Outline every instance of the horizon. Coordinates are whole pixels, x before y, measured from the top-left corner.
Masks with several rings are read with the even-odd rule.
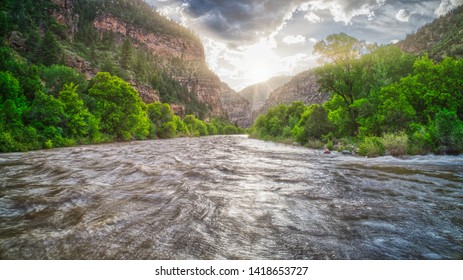
[[[320,40],[324,40],[328,35],[343,32],[358,39],[381,45],[392,43],[402,40],[409,34],[416,32],[418,28],[457,7],[463,4],[463,0],[394,1],[380,0],[359,1],[355,0],[344,1],[336,0],[321,1],[312,0],[308,1],[296,0],[282,2],[274,0],[252,1],[243,0],[233,1],[210,0],[206,1],[192,0],[145,0],[162,15],[173,20],[194,31],[204,44],[206,61],[210,69],[216,73],[222,81],[226,83],[237,92],[251,85],[264,82],[274,77],[283,75],[292,76],[318,66],[318,57],[313,54],[313,46]]]

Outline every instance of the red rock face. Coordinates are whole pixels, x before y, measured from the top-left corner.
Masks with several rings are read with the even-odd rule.
[[[138,84],[134,81],[130,81],[130,83],[137,91],[141,99],[147,104],[148,104],[160,101],[160,98],[158,92],[150,87],[146,85]]]
[[[52,0],[58,7],[58,9],[52,11],[53,15],[57,22],[61,24],[69,27],[66,34],[69,39],[73,39],[74,36],[77,31],[77,27],[79,16],[74,13],[73,8],[73,4],[71,0]]]
[[[94,20],[93,25],[97,30],[108,31],[118,34],[122,36],[127,36],[135,40],[138,44],[143,45],[153,54],[166,59],[178,58],[198,66],[195,68],[206,68],[203,46],[183,38],[164,34],[147,32],[146,30],[132,26],[109,14],[105,14],[98,17]],[[191,79],[191,73],[183,73],[173,77],[189,90],[195,92],[196,96],[198,100],[209,105],[211,116],[222,116],[221,99],[221,83],[218,77],[210,71],[199,71],[194,74],[195,78]]]
[[[93,26],[98,30],[110,31],[125,36],[129,36],[141,44],[145,45],[152,53],[165,58],[180,58],[186,61],[193,61],[204,62],[205,60],[204,51],[202,46],[196,43],[177,36],[162,34],[156,34],[148,32],[145,30],[128,24],[109,14],[104,14],[96,18],[93,23]]]
[[[184,117],[186,113],[185,112],[185,106],[181,104],[170,104],[171,106],[171,108],[178,117],[179,115],[182,119]]]

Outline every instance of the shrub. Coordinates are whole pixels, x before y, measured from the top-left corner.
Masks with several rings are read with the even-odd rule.
[[[402,132],[397,134],[391,133],[385,133],[382,138],[382,142],[387,153],[393,156],[399,156],[404,155],[407,153],[408,143],[408,136],[404,133]]]
[[[454,128],[452,131],[451,136],[451,143],[455,150],[459,152],[463,152],[463,123],[460,121]]]
[[[372,157],[381,156],[385,154],[385,148],[382,141],[381,142],[381,138],[377,137],[366,137],[360,145],[359,148],[359,154],[365,156]]]
[[[433,149],[434,144],[432,136],[433,133],[431,129],[423,125],[414,123],[410,125],[410,126],[413,131],[411,135],[409,153],[412,154],[426,154],[430,153]]]
[[[237,134],[237,128],[235,126],[231,125],[226,125],[224,128],[224,134],[232,135],[233,134]]]
[[[320,149],[324,147],[324,143],[322,141],[315,139],[309,139],[306,144],[305,146],[309,148],[316,149]]]
[[[160,138],[174,138],[176,135],[176,131],[177,127],[175,123],[173,122],[167,122],[163,124],[162,124],[159,135]]]

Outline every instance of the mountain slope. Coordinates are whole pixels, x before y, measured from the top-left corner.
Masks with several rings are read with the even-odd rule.
[[[321,104],[328,100],[329,95],[326,93],[319,92],[319,87],[317,83],[317,78],[311,69],[301,73],[293,77],[290,81],[273,91],[262,107],[253,114],[253,119],[257,118],[259,115],[264,114],[271,108],[283,103],[289,105],[294,101],[301,100],[307,105],[316,103]]]
[[[228,117],[228,112],[222,108],[222,82],[213,72],[209,70],[205,62],[204,48],[198,38],[190,31],[174,22],[162,17],[152,8],[142,0],[127,1],[123,0],[52,0],[57,6],[53,14],[57,21],[66,26],[66,35],[64,56],[66,64],[86,74],[89,79],[99,71],[107,71],[128,81],[136,88],[145,102],[150,102],[159,100],[172,104],[174,108],[179,108],[179,112],[192,113],[201,117],[212,116]],[[240,103],[246,103],[234,92],[236,101]]]
[[[448,56],[459,58],[463,57],[463,6],[460,6],[447,14],[436,19],[432,22],[423,26],[414,34],[409,35],[402,41],[398,43],[399,47],[404,51],[420,55],[428,53],[429,57],[439,61]]]

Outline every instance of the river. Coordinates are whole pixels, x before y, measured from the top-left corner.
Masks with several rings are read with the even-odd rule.
[[[325,155],[320,151],[251,139],[244,136],[217,136],[211,137],[131,142],[46,150],[23,153],[0,154],[0,259],[463,259],[463,156],[419,156],[400,159],[385,157],[371,159],[340,155]]]

